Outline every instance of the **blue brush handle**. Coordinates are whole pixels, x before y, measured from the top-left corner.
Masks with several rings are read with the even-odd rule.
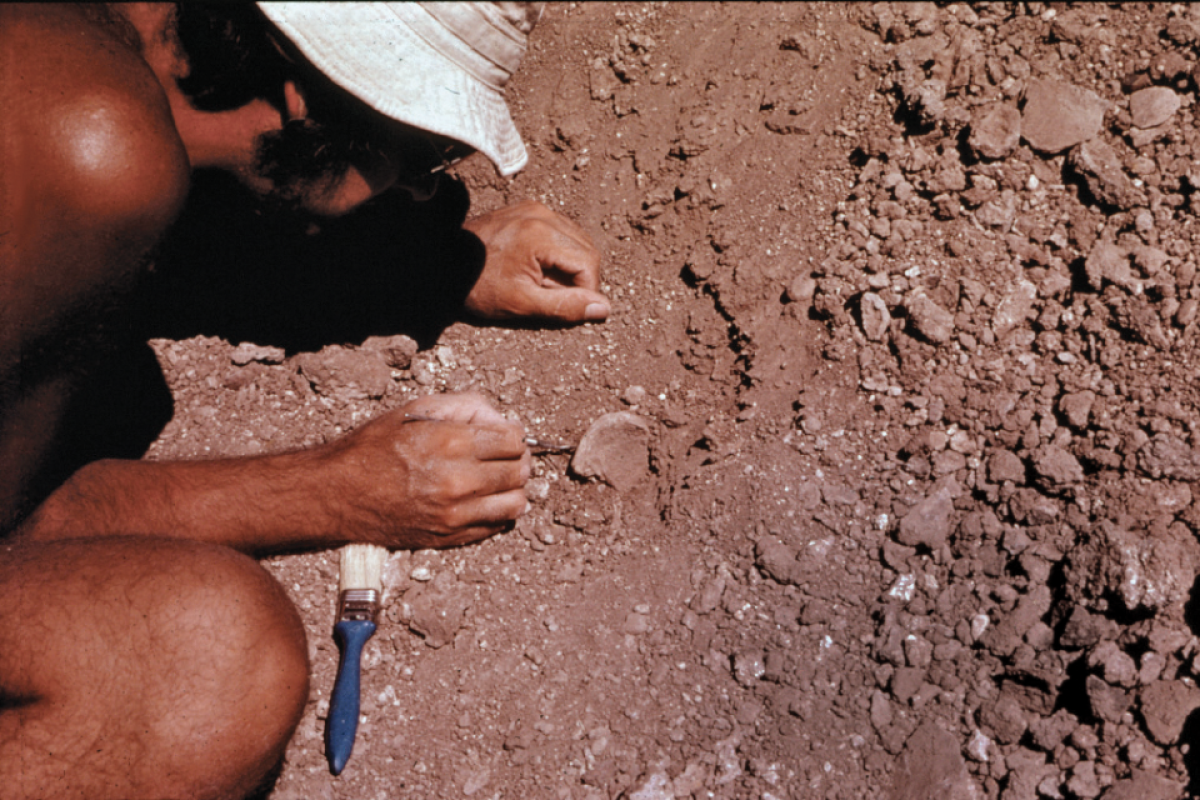
[[[331,771],[335,775],[340,774],[350,757],[355,739],[360,709],[360,664],[363,647],[376,630],[376,624],[368,620],[349,620],[336,623],[334,627],[334,638],[338,642],[341,652],[338,670],[330,701],[326,727],[326,751]]]

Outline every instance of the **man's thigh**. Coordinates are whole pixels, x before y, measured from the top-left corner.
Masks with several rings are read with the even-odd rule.
[[[253,560],[227,549],[170,539],[117,537],[0,546],[0,798],[236,797],[250,790],[280,756],[307,699],[307,657],[302,625],[281,588]]]

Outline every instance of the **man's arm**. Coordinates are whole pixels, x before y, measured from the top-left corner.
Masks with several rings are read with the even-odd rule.
[[[522,426],[511,423],[475,394],[424,397],[377,419],[328,444],[307,450],[252,458],[186,462],[98,461],[83,468],[49,497],[17,531],[17,538],[39,541],[109,535],[155,535],[218,543],[252,554],[367,542],[393,547],[425,548],[464,544],[494,534],[524,511],[526,500],[523,488],[532,468]]]

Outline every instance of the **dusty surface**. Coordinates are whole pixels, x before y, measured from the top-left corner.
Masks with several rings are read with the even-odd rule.
[[[576,441],[606,413],[631,413],[595,454],[616,488],[571,474],[568,455],[539,456],[531,510],[514,531],[468,549],[395,555],[385,622],[368,650],[359,744],[344,776],[329,776],[320,738],[337,656],[330,636],[337,572],[335,553],[275,557],[267,564],[294,596],[308,625],[314,677],[310,704],[272,795],[277,800],[410,797],[549,798],[1175,798],[1195,783],[1193,585],[1200,560],[1198,501],[1196,211],[1200,174],[1195,81],[1200,12],[1181,6],[1026,4],[729,5],[564,4],[550,7],[511,95],[533,162],[515,180],[499,180],[481,163],[460,171],[477,211],[532,196],[580,221],[607,254],[605,285],[616,307],[608,324],[551,331],[454,324],[407,350],[399,321],[354,314],[361,283],[332,271],[307,288],[356,324],[320,327],[297,297],[306,273],[278,270],[249,311],[262,326],[206,320],[153,343],[175,398],[175,413],[149,458],[256,453],[323,441],[421,392],[480,390],[548,440]],[[250,272],[208,286],[228,299],[257,290]]]

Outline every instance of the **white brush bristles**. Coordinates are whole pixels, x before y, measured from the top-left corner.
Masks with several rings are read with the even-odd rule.
[[[366,544],[353,544],[343,547],[340,553],[340,576],[339,591],[345,591],[349,589],[372,589],[382,592],[382,572],[390,552],[384,547]]]

